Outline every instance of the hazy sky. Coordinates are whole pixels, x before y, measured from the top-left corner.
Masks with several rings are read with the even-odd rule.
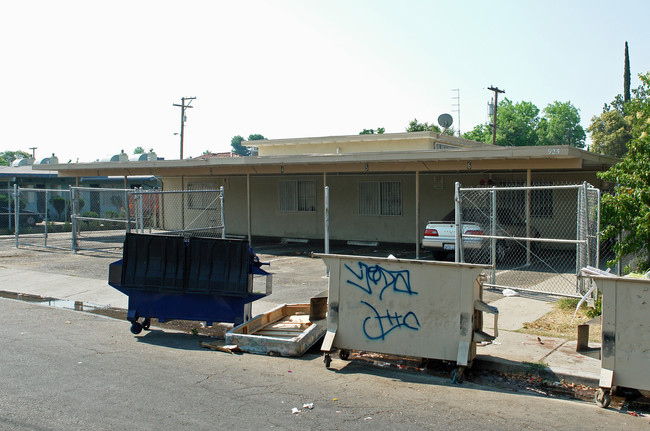
[[[486,87],[499,86],[511,101],[531,101],[541,109],[553,101],[571,101],[580,111],[583,126],[622,90],[624,42],[629,42],[633,88],[640,84],[636,74],[650,71],[649,1],[383,1],[379,0],[189,1],[49,1],[1,1],[0,52],[2,57],[1,150],[36,150],[37,160],[55,152],[61,161],[92,161],[141,146],[169,159],[179,158],[180,109],[171,105],[186,97],[196,97],[187,113],[184,156],[196,157],[204,151],[229,151],[232,136],[260,133],[270,139],[279,138],[356,134],[365,128],[385,127],[386,132],[403,132],[410,119],[435,123],[441,113],[451,113],[458,128],[453,89],[460,89],[460,128],[462,133],[487,120],[487,103],[493,95]]]

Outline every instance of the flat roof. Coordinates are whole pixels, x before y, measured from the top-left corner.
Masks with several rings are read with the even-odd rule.
[[[530,169],[539,170],[605,170],[620,160],[568,146],[506,147],[477,143],[473,147],[402,151],[331,154],[307,154],[256,156],[225,158],[198,158],[178,160],[72,163],[33,166],[34,170],[56,170],[60,176],[83,176],[188,175],[221,175],[290,173],[341,172],[403,172],[500,170],[517,171]],[[361,139],[371,141],[410,139],[432,132],[311,138],[299,138],[303,143],[337,139],[341,142],[351,142],[345,139]],[[283,139],[252,142],[270,145],[297,140]],[[472,142],[460,138],[448,137],[457,144],[457,140]]]

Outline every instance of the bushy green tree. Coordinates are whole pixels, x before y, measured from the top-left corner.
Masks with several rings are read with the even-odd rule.
[[[11,151],[7,150],[7,151],[0,152],[0,166],[7,166],[11,164],[15,160],[21,158],[28,158],[32,156],[28,153],[20,150],[15,151]]]
[[[145,151],[143,147],[142,146],[138,146],[134,149],[133,154],[143,154]]]
[[[592,117],[591,122],[587,129],[592,141],[590,151],[614,157],[623,157],[627,151],[627,144],[632,138],[631,122],[626,118],[622,112],[614,109],[602,113],[601,115]]]
[[[537,133],[539,145],[567,145],[579,148],[584,148],[585,144],[586,135],[584,130],[580,124],[580,120],[579,110],[569,102],[563,102],[555,101],[547,106],[544,110],[544,117],[540,121],[537,128]]]
[[[605,239],[621,237],[614,247],[616,254],[614,262],[620,262],[621,258],[630,254],[636,255],[639,260],[639,269],[643,271],[650,269],[650,101],[647,96],[650,88],[650,73],[638,76],[643,83],[637,92],[639,96],[627,102],[625,107],[632,123],[632,140],[627,144],[628,151],[623,160],[604,173],[599,173],[599,177],[616,184],[615,194],[603,194],[601,210],[601,216],[604,227],[602,234]]]
[[[385,132],[385,128],[381,127],[380,127],[376,129],[364,129],[358,134],[360,135],[379,134],[384,134]]]
[[[523,101],[513,104],[509,99],[505,98],[499,103],[498,110],[496,144],[504,146],[533,146],[538,144],[538,137],[536,131],[540,120],[539,115],[539,108],[530,102]]]
[[[407,128],[406,127],[406,132],[413,132],[430,131],[440,133],[441,129],[437,125],[426,122],[422,123],[418,122],[415,117],[409,124]]]
[[[462,134],[463,138],[480,142],[487,143],[491,143],[492,139],[492,132],[491,127],[487,124],[480,124],[476,126],[470,131]]]
[[[238,154],[242,156],[249,156],[250,154],[250,148],[246,147],[241,144],[244,140],[244,138],[240,135],[235,135],[231,140],[231,142],[232,152]]]

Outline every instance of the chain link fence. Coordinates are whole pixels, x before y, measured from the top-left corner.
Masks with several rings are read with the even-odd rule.
[[[70,249],[70,234],[71,230],[70,217],[70,190],[30,188],[22,188],[16,187],[12,189],[7,189],[0,191],[0,229],[6,234],[14,233],[16,246],[30,246],[52,248]]]
[[[113,189],[72,187],[72,250],[117,250],[122,247],[126,232],[188,236],[217,237],[225,237],[223,197],[223,189],[215,190],[193,190],[169,191],[134,189]]]
[[[599,252],[600,191],[585,183],[581,185],[520,187],[462,188],[457,184],[456,211],[460,216],[458,222],[462,227],[458,232],[468,231],[473,234],[462,234],[459,257],[461,261],[493,264],[487,287],[507,288],[565,296],[580,296],[587,290],[578,276],[580,269],[586,266],[600,267]]]

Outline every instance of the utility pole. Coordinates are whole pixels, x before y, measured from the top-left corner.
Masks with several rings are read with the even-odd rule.
[[[457,89],[450,90],[456,92],[456,96],[451,98],[457,102],[452,104],[452,112],[456,112],[457,116],[457,120],[458,136],[461,137],[460,120],[460,91],[461,90]]]
[[[497,87],[490,86],[487,90],[494,91],[494,103],[493,122],[492,126],[493,130],[493,135],[492,144],[495,145],[496,141],[497,120],[497,116],[498,94],[501,93],[505,93],[505,90],[501,90]]]
[[[35,159],[35,149],[36,151],[37,147],[29,147],[30,150],[32,150],[32,159]]]
[[[180,160],[183,160],[183,155],[184,133],[184,124],[186,120],[185,110],[193,107],[189,105],[193,102],[191,101],[196,99],[196,97],[182,97],[182,104],[174,104],[172,106],[181,107],[181,118],[180,141]],[[184,102],[188,101],[187,106]]]

